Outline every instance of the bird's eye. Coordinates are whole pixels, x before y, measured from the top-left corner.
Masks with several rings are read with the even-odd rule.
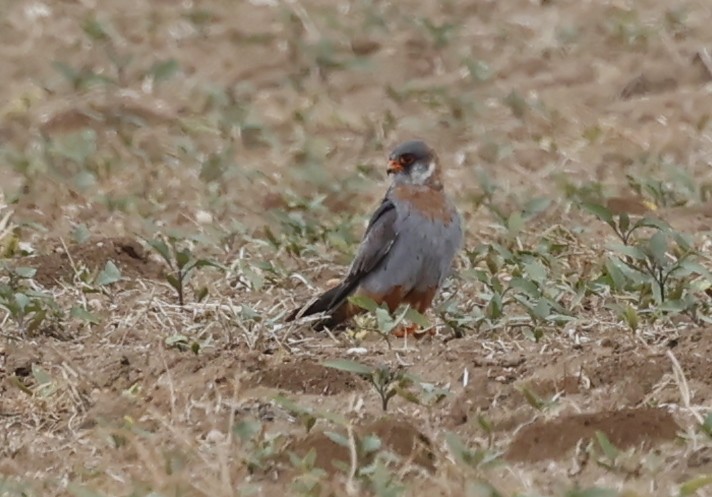
[[[399,161],[401,165],[406,166],[407,166],[413,163],[414,159],[413,155],[409,154],[405,154],[400,157]]]

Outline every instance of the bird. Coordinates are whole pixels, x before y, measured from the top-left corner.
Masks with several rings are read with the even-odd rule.
[[[345,277],[336,285],[306,304],[295,309],[285,318],[286,322],[323,312],[324,317],[311,323],[316,331],[326,328],[333,330],[343,327],[351,318],[364,310],[348,300],[351,295],[368,297],[380,305],[385,303],[390,313],[394,313],[400,305],[407,304],[423,315],[428,310],[451,270],[454,259],[463,242],[463,231],[461,217],[454,203],[444,190],[441,164],[435,150],[421,140],[409,140],[397,145],[388,156],[387,172],[391,182],[382,200],[370,218],[354,258]],[[415,324],[395,330],[395,336],[417,334],[419,328]]]

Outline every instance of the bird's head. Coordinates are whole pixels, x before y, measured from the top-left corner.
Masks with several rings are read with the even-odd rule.
[[[425,142],[418,140],[413,140],[402,143],[393,149],[388,158],[388,166],[387,171],[395,185],[405,184],[429,186],[433,188],[442,188],[440,177],[440,168],[437,155]]]

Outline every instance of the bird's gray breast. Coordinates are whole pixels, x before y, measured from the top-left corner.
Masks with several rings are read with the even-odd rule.
[[[397,237],[390,251],[377,268],[363,280],[362,286],[368,293],[384,294],[398,286],[406,293],[411,290],[424,291],[440,286],[449,273],[452,262],[462,240],[462,233],[460,217],[454,207],[448,205],[449,214],[446,222],[439,218],[434,219],[418,211],[408,204],[400,204],[396,225]]]

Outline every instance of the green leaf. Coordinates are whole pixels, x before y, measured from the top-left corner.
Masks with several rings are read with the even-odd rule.
[[[274,397],[274,402],[288,411],[292,414],[299,414],[308,413],[312,412],[309,409],[299,405],[290,399],[286,397],[281,394],[279,394]]]
[[[547,300],[542,298],[537,301],[537,302],[531,309],[532,314],[540,319],[546,319],[551,315],[552,306]]]
[[[546,279],[548,273],[546,268],[542,264],[535,260],[533,260],[524,263],[524,267],[527,273],[531,278],[533,280],[539,283],[543,283]]]
[[[680,486],[679,495],[683,497],[697,493],[697,491],[711,484],[712,484],[712,474],[706,474],[704,475],[698,476],[687,481]]]
[[[197,302],[201,302],[209,295],[209,291],[207,286],[203,286],[197,291],[196,296],[196,300]]]
[[[258,291],[262,289],[264,285],[264,279],[261,274],[250,267],[244,267],[242,270],[242,274],[248,281],[252,289]]]
[[[486,316],[492,319],[500,319],[503,315],[503,304],[501,295],[497,294],[494,294],[487,305],[485,312]]]
[[[52,63],[53,68],[56,70],[64,77],[74,86],[79,78],[79,72],[67,64],[59,61],[56,61]]]
[[[204,267],[214,268],[222,270],[226,270],[225,266],[215,261],[207,259],[199,259],[194,262],[193,267],[197,269],[206,268]]]
[[[515,235],[520,232],[524,225],[524,220],[520,211],[516,211],[511,213],[508,219],[507,218],[506,226],[508,230],[511,235]]]
[[[235,423],[233,427],[233,433],[243,442],[253,440],[262,430],[262,425],[259,420],[251,419],[244,419]]]
[[[53,150],[57,155],[68,160],[72,161],[81,166],[85,164],[89,157],[96,153],[97,149],[97,133],[92,129],[85,129],[80,131],[70,133],[65,135],[54,143]]]
[[[382,307],[378,307],[375,311],[378,329],[381,333],[385,335],[391,332],[397,325],[398,321],[393,318],[388,310]]]
[[[176,261],[178,269],[183,269],[188,264],[191,259],[191,253],[189,249],[186,248],[176,252]]]
[[[33,376],[37,382],[37,384],[41,386],[44,385],[48,385],[53,382],[52,377],[43,369],[35,364],[32,364],[31,368]]]
[[[625,245],[620,243],[611,243],[607,245],[609,249],[620,254],[631,258],[640,261],[645,260],[645,255],[643,251],[637,247]]]
[[[374,300],[369,297],[365,295],[353,295],[348,298],[349,302],[357,306],[370,312],[375,312],[379,306]]]
[[[100,318],[96,316],[83,307],[84,306],[76,305],[71,308],[70,312],[70,316],[92,324],[98,324],[101,322]]]
[[[75,497],[105,497],[105,494],[81,485],[74,483],[70,483],[68,486],[68,491]]]
[[[72,238],[76,244],[80,244],[85,243],[91,236],[91,235],[86,225],[82,223],[75,226],[71,234]]]
[[[708,436],[712,437],[712,413],[709,413],[705,418],[701,426],[701,428]]]
[[[377,451],[381,449],[382,444],[380,438],[374,435],[368,435],[364,437],[360,440],[361,449],[364,454],[369,454]]]
[[[406,312],[404,319],[405,319],[418,326],[424,328],[429,328],[430,324],[429,320],[422,314],[416,310],[409,307]]]
[[[103,25],[95,17],[90,17],[85,20],[82,24],[82,28],[86,35],[90,37],[93,41],[106,41],[109,37],[107,31]]]
[[[522,386],[519,390],[529,404],[534,408],[538,410],[542,410],[547,404],[542,398],[533,391],[526,386]]]
[[[177,60],[173,59],[167,59],[169,60],[161,61],[156,63],[150,68],[149,73],[153,78],[157,82],[163,81],[169,79],[173,76],[180,70],[180,66]]]
[[[466,497],[502,497],[502,495],[493,485],[486,481],[468,481],[466,489]]]
[[[652,236],[648,242],[647,247],[655,262],[660,266],[665,267],[669,261],[666,255],[668,247],[668,240],[666,235],[663,231],[658,231]]]
[[[693,240],[689,234],[674,231],[670,233],[675,242],[682,251],[686,253],[693,251]]]
[[[615,490],[606,488],[596,487],[589,487],[591,488],[579,489],[577,488],[566,493],[565,496],[568,497],[619,497],[619,493]]]
[[[348,448],[352,445],[349,440],[346,436],[332,431],[324,431],[324,435],[326,436],[335,443],[341,446]]]
[[[489,435],[493,435],[494,429],[492,423],[479,413],[477,416],[477,422],[480,427]]]
[[[105,286],[120,281],[122,277],[120,271],[116,265],[111,261],[107,261],[104,268],[97,276],[95,283],[100,286]]]
[[[166,277],[167,282],[177,291],[181,288],[182,282],[178,280],[178,279],[175,275],[171,274],[167,274]]]
[[[610,278],[614,289],[619,291],[625,288],[626,278],[625,274],[621,270],[618,266],[617,261],[607,258],[605,264],[606,273]]]
[[[606,435],[602,432],[597,430],[595,433],[595,436],[598,443],[605,456],[609,461],[614,462],[619,455],[619,451],[610,441]]]
[[[664,221],[660,219],[652,217],[644,217],[635,223],[634,228],[642,227],[655,228],[661,231],[666,231],[670,229],[670,226]]]
[[[639,324],[639,317],[634,307],[626,303],[621,313],[622,317],[631,330],[635,332],[638,328]]]
[[[20,312],[23,314],[30,303],[30,300],[28,296],[23,293],[19,292],[14,295],[15,303]]]
[[[322,366],[344,371],[360,375],[369,375],[374,372],[374,368],[370,366],[354,361],[346,359],[332,359],[321,362]]]
[[[542,295],[537,285],[530,280],[522,278],[516,277],[512,277],[509,283],[512,288],[518,289],[522,291],[529,296],[535,298],[537,298]]]
[[[170,250],[167,244],[163,240],[157,239],[152,240],[145,240],[155,251],[159,253],[164,260],[172,267],[172,263],[171,259]]]
[[[551,199],[544,197],[538,197],[528,201],[523,207],[523,213],[525,217],[530,217],[540,213],[546,210],[549,206],[551,202]]]
[[[86,191],[94,187],[97,180],[95,174],[90,171],[83,169],[76,174],[73,178],[73,183],[77,188],[77,189]]]
[[[174,347],[182,350],[188,348],[189,340],[187,336],[180,334],[175,334],[170,336],[165,339],[165,345],[170,348]]]
[[[583,209],[591,213],[595,216],[600,220],[605,222],[610,226],[615,228],[615,223],[613,217],[613,215],[610,210],[602,205],[593,203],[586,202],[582,202],[580,205]]]
[[[392,392],[405,400],[409,402],[417,405],[421,405],[421,401],[419,397],[415,393],[410,390],[406,388],[396,387]]]
[[[619,215],[618,224],[619,229],[621,233],[625,233],[627,232],[629,227],[630,227],[630,220],[629,215],[625,212],[624,212]]]
[[[696,274],[705,278],[710,281],[712,281],[712,274],[707,268],[696,262],[688,259],[679,262],[679,267],[687,271],[691,274]]]
[[[37,271],[35,268],[27,267],[15,267],[12,271],[15,275],[21,278],[30,279],[34,277]]]

